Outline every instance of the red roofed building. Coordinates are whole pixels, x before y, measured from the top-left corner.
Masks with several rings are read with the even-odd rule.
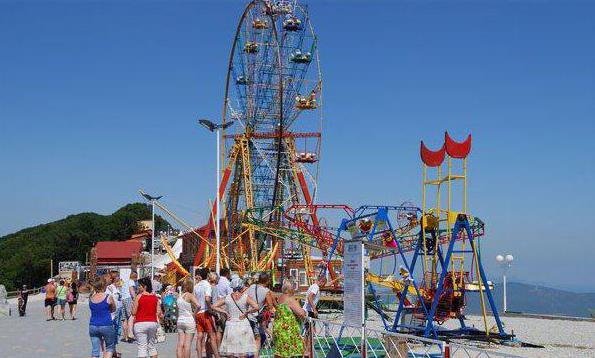
[[[131,265],[134,258],[139,256],[143,248],[143,243],[140,241],[125,241],[121,242],[115,241],[104,241],[96,243],[94,252],[97,265]]]
[[[98,275],[106,273],[114,269],[118,270],[123,269],[134,270],[141,262],[143,247],[143,241],[132,240],[134,241],[103,241],[97,242],[90,252],[90,265],[87,279],[89,280]]]

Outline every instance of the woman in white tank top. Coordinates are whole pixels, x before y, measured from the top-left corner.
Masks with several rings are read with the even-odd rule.
[[[255,340],[252,328],[248,319],[249,314],[254,313],[258,311],[258,304],[245,293],[241,292],[244,286],[242,280],[238,278],[232,280],[231,284],[233,292],[227,295],[224,300],[218,301],[212,308],[224,313],[227,317],[226,324],[220,348],[220,355],[230,357],[244,357],[258,353],[258,349]]]
[[[182,294],[177,299],[178,314],[177,325],[178,339],[176,351],[176,358],[190,358],[193,338],[196,331],[196,326],[194,316],[194,312],[196,312],[199,306],[198,300],[193,293],[194,285],[193,281],[191,279],[187,279],[182,283],[183,290]]]

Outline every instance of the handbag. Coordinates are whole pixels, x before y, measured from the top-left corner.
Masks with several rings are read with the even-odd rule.
[[[74,301],[74,296],[72,292],[73,291],[69,291],[66,298],[67,302],[71,303],[72,302]]]

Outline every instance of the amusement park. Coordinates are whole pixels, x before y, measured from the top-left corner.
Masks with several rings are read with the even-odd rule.
[[[327,293],[320,304],[345,312],[341,324],[360,329],[359,344],[341,328],[331,345],[326,337],[318,337],[318,353],[327,356],[365,356],[389,348],[378,342],[373,344],[361,337],[368,315],[377,315],[383,331],[442,341],[474,341],[522,346],[522,342],[504,328],[492,293],[493,284],[482,263],[481,241],[485,239],[486,223],[468,209],[467,170],[472,147],[472,134],[458,141],[445,132],[442,147],[432,150],[420,141],[419,155],[422,202],[416,205],[410,202],[363,205],[317,202],[317,182],[322,161],[323,95],[324,87],[316,33],[306,4],[294,1],[251,1],[240,16],[230,53],[220,122],[200,118],[199,124],[217,136],[217,196],[210,201],[210,214],[202,227],[188,227],[173,240],[182,240],[183,250],[176,258],[165,235],[160,242],[171,258],[168,275],[173,285],[199,268],[206,267],[217,272],[224,266],[241,276],[262,272],[270,272],[274,286],[281,287],[284,280],[291,279],[308,287],[324,276],[326,284],[321,289]],[[465,309],[468,296],[480,297],[482,327],[471,327],[466,324]],[[141,192],[147,200],[181,225],[187,225],[160,202]],[[447,321],[456,322],[456,327],[444,325]],[[436,354],[424,351],[421,356]],[[409,356],[419,354],[410,349]]]
[[[132,194],[151,215],[138,221],[122,214],[121,222],[133,222],[134,230],[123,233],[125,240],[95,239],[83,262],[49,260],[50,278],[39,290],[24,287],[0,296],[0,314],[26,316],[27,298],[39,296],[49,325],[60,311],[64,321],[66,303],[88,300],[90,309],[79,309],[89,316],[92,357],[119,357],[135,350],[128,343],[138,344],[138,357],[173,357],[188,358],[197,356],[346,358],[369,357],[530,357],[561,356],[523,330],[520,319],[544,320],[553,325],[564,318],[515,312],[507,309],[507,273],[515,257],[507,251],[495,257],[484,248],[501,238],[491,234],[491,203],[477,200],[474,194],[482,177],[477,174],[488,156],[474,155],[474,149],[495,145],[461,122],[446,122],[445,127],[429,128],[420,120],[421,131],[401,135],[415,138],[406,144],[414,155],[395,153],[392,143],[384,143],[385,150],[372,154],[412,179],[391,189],[399,192],[368,202],[365,191],[338,201],[325,202],[321,184],[330,171],[341,171],[341,178],[347,178],[351,171],[365,172],[371,186],[384,193],[376,178],[387,175],[384,166],[372,165],[354,153],[351,167],[331,162],[325,154],[330,150],[341,151],[346,158],[375,139],[363,138],[360,145],[327,139],[342,129],[337,119],[324,117],[334,108],[324,100],[330,87],[322,70],[342,65],[326,62],[324,55],[332,45],[316,31],[318,2],[302,0],[246,0],[239,13],[216,14],[233,22],[233,26],[224,26],[228,39],[225,57],[215,50],[209,54],[225,67],[219,100],[185,120],[199,129],[200,139],[214,146],[200,157],[201,174],[209,184],[208,196],[193,201],[208,214],[190,220],[168,201],[168,192],[153,192],[152,178],[162,174],[145,175]],[[92,332],[103,303],[115,336]],[[366,29],[344,26],[342,32],[362,32],[353,39],[351,56],[363,56],[356,42],[367,35]],[[163,152],[184,144],[165,145],[156,139],[150,145]],[[369,118],[360,132],[383,131]],[[163,175],[173,181],[188,174],[185,168]],[[151,302],[150,319],[144,317],[142,302]],[[27,349],[24,343],[4,356],[25,357],[15,349]],[[587,345],[573,347],[588,353],[595,348]],[[202,168],[208,164],[216,168],[214,174]],[[593,319],[571,317],[582,324]],[[205,72],[217,72],[217,68],[201,68]]]

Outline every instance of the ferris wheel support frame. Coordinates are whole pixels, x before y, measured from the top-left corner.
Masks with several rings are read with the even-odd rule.
[[[254,61],[258,61],[256,57],[251,57],[245,54],[247,46],[244,46],[244,52],[240,53],[240,44],[247,45],[249,41],[254,41],[251,36],[261,37],[251,29],[252,21],[260,18],[259,22],[264,25],[264,29],[268,29],[264,35],[269,40],[256,42],[254,46],[261,46],[262,58],[259,54],[258,59],[270,59],[269,64],[272,69],[269,75],[254,77],[249,79],[261,81],[268,76],[267,88],[275,95],[269,99],[273,105],[272,110],[268,115],[272,115],[276,124],[275,130],[269,133],[264,133],[253,126],[254,120],[246,110],[258,111],[258,103],[253,104],[251,99],[246,97],[244,111],[247,116],[244,124],[242,118],[238,121],[245,127],[245,133],[232,135],[236,142],[239,138],[249,144],[241,152],[246,152],[248,147],[254,146],[259,154],[255,154],[263,157],[259,161],[270,168],[272,197],[268,199],[273,207],[285,201],[282,191],[287,190],[291,201],[297,200],[302,203],[305,199],[309,205],[312,201],[303,171],[293,159],[294,153],[285,153],[292,147],[291,143],[298,137],[320,137],[320,133],[292,133],[286,125],[286,116],[290,115],[290,124],[296,119],[299,113],[292,109],[286,114],[286,106],[291,105],[292,101],[285,93],[285,80],[296,73],[301,73],[299,81],[303,81],[309,67],[302,68],[290,62],[284,65],[283,61],[290,60],[283,55],[287,51],[285,41],[289,41],[294,46],[300,46],[295,44],[296,38],[286,38],[286,30],[284,26],[281,34],[281,22],[284,18],[270,3],[260,0],[252,0],[245,8],[236,28],[232,49],[229,56],[224,98],[222,112],[222,122],[226,123],[230,114],[235,117],[234,112],[230,105],[232,89],[231,83],[236,79],[232,77],[236,60],[240,61],[235,71],[241,71],[242,78],[248,78],[251,72],[243,72],[249,70],[250,63]],[[251,169],[246,169],[250,164],[250,156],[243,155],[227,162],[224,178],[227,174],[227,181],[221,181],[220,193],[227,190],[228,181],[232,175],[233,166],[243,169],[243,178],[236,178],[237,168],[233,175],[236,188],[231,188],[229,199],[238,192],[247,198],[243,202],[244,210],[251,210],[255,204],[253,200],[248,200],[247,194],[251,191],[248,187],[253,180]],[[274,143],[275,153],[274,157],[264,157],[257,144],[253,139],[272,139],[270,143]],[[301,44],[303,36],[313,31],[307,12],[303,12],[303,18],[307,25],[299,35],[299,44]],[[254,230],[249,229],[252,260],[263,261],[256,258],[261,254],[255,251],[254,242]],[[231,210],[235,213],[235,204],[231,201],[227,203],[222,203],[212,210]],[[280,213],[274,211],[268,217],[269,222],[279,221]],[[319,92],[321,84],[320,70],[318,66],[316,87]],[[237,81],[233,93],[242,96],[242,90]],[[258,95],[257,91],[248,91],[249,87],[244,87],[246,92],[243,92],[245,96]],[[282,173],[281,166],[289,166],[294,174]],[[219,154],[221,158],[225,156],[226,150],[224,141]],[[230,221],[228,225],[228,231],[230,235],[236,224]],[[226,215],[227,220],[237,220],[237,215]],[[316,48],[315,35],[312,35],[312,50]],[[295,11],[299,5],[293,4],[293,10],[281,9],[281,11]],[[316,52],[315,57],[317,67],[320,59]],[[254,62],[251,69],[261,70]],[[289,91],[297,91],[295,83]],[[222,138],[227,139],[231,136],[224,133]],[[285,179],[293,183],[288,188]],[[279,241],[278,237],[270,237],[272,241]],[[255,112],[251,115],[260,116],[259,112]],[[225,209],[223,207],[229,204],[233,205]],[[229,240],[237,239],[230,236]],[[302,175],[295,175],[295,173],[302,173]],[[320,145],[318,143],[317,151]],[[258,48],[253,51],[257,52]]]

